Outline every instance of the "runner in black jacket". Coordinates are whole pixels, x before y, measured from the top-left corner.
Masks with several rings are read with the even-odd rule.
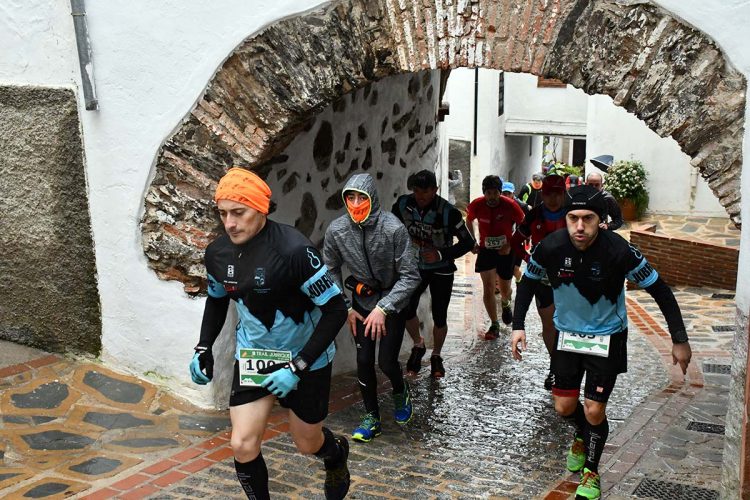
[[[412,190],[412,194],[401,196],[392,207],[392,211],[405,225],[418,252],[418,262],[421,280],[406,311],[406,328],[414,343],[411,355],[407,363],[407,370],[415,374],[421,367],[421,360],[426,352],[423,338],[420,333],[417,309],[421,295],[429,285],[432,300],[433,334],[434,341],[431,359],[431,377],[440,378],[444,376],[445,370],[440,354],[447,334],[447,311],[451,296],[455,269],[454,260],[472,250],[475,242],[464,221],[461,213],[444,199],[437,195],[438,188],[434,172],[423,170],[410,176],[408,188]]]

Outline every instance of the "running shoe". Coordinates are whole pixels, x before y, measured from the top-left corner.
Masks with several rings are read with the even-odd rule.
[[[511,301],[509,300],[507,301],[502,301],[502,320],[505,325],[511,325],[513,318],[513,313],[511,309]]]
[[[575,437],[573,442],[569,450],[566,461],[567,469],[572,472],[578,472],[583,468],[586,458],[585,445],[583,439],[579,437]]]
[[[599,499],[601,495],[600,481],[600,477],[597,473],[586,468],[584,468],[579,485],[576,491],[576,498],[580,497],[591,500]]]
[[[422,359],[426,353],[426,346],[422,345],[422,346],[413,345],[410,356],[406,364],[407,372],[413,374],[417,374],[421,368],[421,363]]]
[[[335,462],[331,463],[324,461],[326,472],[326,477],[324,485],[325,498],[328,500],[341,500],[345,498],[350,486],[350,474],[347,466],[349,451],[349,446],[347,440],[342,436],[337,436],[335,439],[341,451],[341,457]]]
[[[378,436],[382,433],[380,419],[373,413],[367,413],[362,418],[360,425],[352,432],[352,439],[361,442],[369,442],[374,438]]]
[[[544,387],[546,390],[551,391],[553,387],[555,378],[553,373],[550,371],[546,377],[544,383]]]
[[[437,355],[432,355],[430,359],[431,365],[431,376],[434,378],[441,378],[445,376],[445,370],[441,356]]]
[[[413,411],[408,383],[404,382],[405,386],[403,393],[393,394],[394,408],[394,418],[397,423],[401,425],[405,425],[411,420]]]
[[[499,334],[499,326],[497,322],[493,322],[488,330],[484,335],[484,339],[487,340],[493,340],[498,338]]]

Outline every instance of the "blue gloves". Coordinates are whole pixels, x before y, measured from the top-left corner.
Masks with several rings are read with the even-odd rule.
[[[268,375],[268,377],[260,384],[270,392],[279,398],[285,398],[292,390],[296,389],[300,379],[289,367],[289,365],[280,365],[284,368],[277,369]]]
[[[193,382],[199,385],[205,385],[211,381],[213,376],[213,369],[214,361],[211,348],[200,346],[195,347],[195,353],[190,363],[189,368],[191,376]]]

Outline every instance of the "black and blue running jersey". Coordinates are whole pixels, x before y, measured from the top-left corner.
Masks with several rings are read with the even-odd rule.
[[[626,278],[645,289],[656,282],[659,276],[639,250],[619,235],[610,231],[600,231],[591,246],[584,251],[579,251],[572,243],[567,229],[563,228],[550,234],[535,247],[526,269],[524,279],[542,280],[546,275],[553,289],[555,307],[554,320],[555,327],[560,331],[585,334],[608,335],[623,331],[628,327],[625,303],[624,284]]]
[[[331,278],[319,252],[305,236],[292,227],[267,220],[266,225],[256,236],[243,245],[234,245],[227,235],[220,236],[207,247],[205,255],[209,296],[216,298],[228,297],[235,301],[239,320],[236,327],[237,347],[235,357],[239,360],[239,348],[253,348],[290,351],[293,359],[308,341],[322,315],[320,307],[342,292]],[[321,368],[332,362],[335,352],[334,342],[309,367],[313,370]]]

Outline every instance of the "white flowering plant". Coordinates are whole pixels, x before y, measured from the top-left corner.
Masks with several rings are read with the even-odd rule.
[[[647,208],[649,201],[649,196],[646,184],[647,174],[641,161],[636,160],[619,160],[612,165],[607,171],[605,183],[605,187],[618,201],[629,200],[634,203],[638,217],[641,217]]]

